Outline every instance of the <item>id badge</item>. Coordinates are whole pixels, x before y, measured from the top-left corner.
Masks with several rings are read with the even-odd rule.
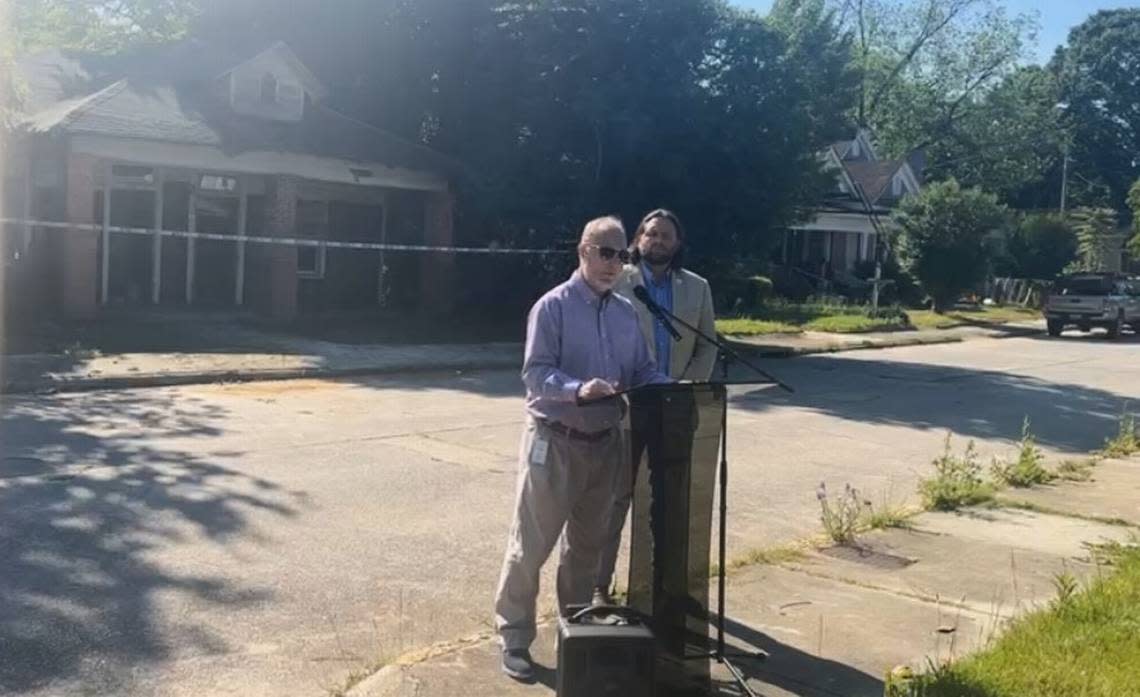
[[[536,435],[532,443],[530,454],[530,464],[534,466],[545,466],[549,448],[549,438],[545,435]]]

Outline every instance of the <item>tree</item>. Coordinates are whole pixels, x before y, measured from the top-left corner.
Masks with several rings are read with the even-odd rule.
[[[494,0],[347,0],[337,3],[297,0],[286,13],[265,10],[271,0],[214,0],[195,28],[205,37],[226,36],[227,42],[283,38],[330,83],[333,103],[365,120],[424,143],[461,161],[470,173],[461,192],[459,229],[466,235],[535,247],[573,239],[583,220],[603,212],[618,212],[629,222],[655,206],[670,205],[689,223],[690,244],[699,255],[764,252],[774,239],[772,233],[817,199],[830,183],[815,156],[820,144],[845,132],[844,114],[850,107],[855,83],[841,30],[817,1],[789,10],[788,22],[779,28],[716,0],[551,0],[539,3],[504,3]],[[843,78],[826,86],[816,71]]]
[[[1043,280],[1051,279],[1060,273],[1077,258],[1077,238],[1073,229],[1065,218],[1058,214],[1027,214],[1019,220],[1008,241],[1007,250],[1014,263],[1012,274],[1019,277]]]
[[[1078,250],[1080,270],[1092,272],[1103,271],[1110,256],[1119,252],[1119,231],[1116,212],[1112,209],[1083,207],[1072,212],[1072,218],[1078,241]]]
[[[849,116],[860,83],[860,75],[855,62],[854,37],[851,31],[841,26],[837,10],[828,6],[827,0],[776,0],[765,21],[785,38],[784,60],[797,68],[796,74],[806,99],[806,113],[817,133],[813,137],[818,143],[828,143],[840,138],[849,138],[855,123]]]
[[[859,124],[872,126],[888,152],[898,155],[939,145],[952,134],[957,125],[980,107],[980,96],[1010,75],[1025,56],[1026,40],[1032,36],[1035,26],[1032,18],[1023,14],[1009,18],[998,0],[832,0],[839,8],[843,24],[854,33],[856,60],[863,78],[855,116]]]
[[[12,26],[15,30],[15,42],[21,52],[48,47],[108,52],[119,50],[131,44],[167,41],[185,34],[199,8],[196,0],[20,0],[10,4]]]
[[[1073,138],[1073,170],[1077,175],[1070,180],[1072,200],[1088,206],[1124,209],[1129,188],[1140,173],[1140,28],[1140,9],[1101,10],[1070,32],[1067,46],[1055,56],[1052,67],[1061,77],[1063,101],[1068,105],[1066,119]]]
[[[1128,201],[1133,217],[1133,230],[1134,234],[1127,244],[1128,253],[1134,261],[1140,259],[1140,178],[1131,187],[1129,194]]]
[[[1051,72],[1038,66],[1024,66],[1005,77],[1001,82],[976,98],[969,109],[947,132],[945,137],[927,147],[928,176],[935,179],[954,177],[964,186],[976,186],[996,194],[1003,203],[1026,209],[1045,209],[1056,207],[1059,202],[1061,163],[1064,151],[1061,111],[1055,108],[1060,98],[1058,81]]]
[[[962,292],[973,287],[985,278],[989,270],[990,252],[987,239],[1004,224],[1007,218],[1007,209],[998,203],[995,196],[975,188],[963,189],[954,179],[928,185],[919,195],[907,197],[896,211],[894,218],[900,230],[899,253],[905,269],[915,277],[932,301],[934,311],[941,313],[952,306]]]

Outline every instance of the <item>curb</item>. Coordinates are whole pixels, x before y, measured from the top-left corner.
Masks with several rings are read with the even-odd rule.
[[[232,383],[305,379],[320,379],[462,370],[466,371],[517,368],[522,356],[512,355],[506,358],[447,361],[430,364],[415,364],[375,366],[361,366],[349,368],[299,368],[243,371],[227,370],[195,373],[146,374],[100,378],[41,378],[30,380],[11,380],[0,385],[0,394],[46,394],[64,392],[85,392],[220,383]],[[799,356],[912,346],[960,343],[972,337],[944,336],[902,336],[891,339],[873,339],[818,346],[772,346],[731,336],[723,337],[727,344],[735,350],[760,358],[790,358]],[[987,338],[1006,338],[1039,334],[1044,330],[1033,328],[1005,327],[1002,335]]]
[[[730,347],[763,358],[787,358],[799,356],[902,347],[959,343],[976,338],[1012,338],[1036,335],[1043,333],[1043,329],[1005,325],[993,328],[1002,330],[1000,334],[977,337],[956,335],[914,336],[901,336],[897,338],[854,340],[848,342],[813,346],[786,346],[768,345],[738,337],[723,337]]]
[[[41,394],[102,391],[202,384],[278,381],[312,378],[333,378],[404,373],[427,373],[441,371],[467,371],[518,367],[520,360],[512,356],[510,360],[494,359],[443,362],[431,364],[394,365],[345,368],[306,368],[242,371],[231,370],[191,373],[136,375],[101,378],[14,380],[0,386],[0,394]]]
[[[960,343],[966,340],[960,336],[920,338],[881,341],[871,340],[840,344],[817,346],[775,346],[759,344],[727,336],[726,342],[734,349],[764,358],[789,358],[798,356],[837,353],[850,351],[883,349],[900,347]]]

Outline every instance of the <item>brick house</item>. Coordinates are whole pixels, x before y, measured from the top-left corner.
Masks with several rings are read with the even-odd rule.
[[[336,243],[378,243],[446,246],[453,241],[451,179],[457,169],[446,157],[326,107],[327,91],[286,45],[279,43],[242,55],[194,39],[120,56],[82,56],[51,50],[19,60],[14,73],[25,96],[6,133],[4,217],[84,225],[87,229],[7,224],[3,236],[8,300],[36,313],[47,307],[73,318],[95,318],[104,307],[177,306],[212,309],[248,308],[287,321],[300,313],[362,309],[387,303],[415,309],[444,310],[449,293],[449,257],[436,252],[394,257],[383,250],[338,248]],[[309,245],[255,243],[245,237],[298,238],[317,241]],[[214,239],[139,233],[139,229],[216,234]]]
[[[922,185],[922,157],[918,152],[905,159],[879,159],[870,131],[859,130],[854,139],[831,144],[821,155],[835,179],[834,189],[811,213],[806,221],[785,231],[781,253],[783,264],[803,268],[814,274],[823,269],[839,274],[850,273],[858,263],[873,259],[882,227],[888,225],[891,211],[905,195],[919,193]]]

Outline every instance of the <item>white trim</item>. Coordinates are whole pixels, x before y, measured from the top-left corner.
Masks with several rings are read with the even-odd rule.
[[[905,187],[909,190],[906,193],[918,194],[921,190],[921,187],[913,170],[908,162],[904,161],[895,175],[902,174]]]
[[[160,142],[92,135],[77,135],[72,138],[72,151],[118,160],[120,164],[128,163],[151,166],[219,172],[276,176],[291,176],[323,182],[350,184],[356,186],[442,192],[448,192],[448,183],[445,177],[433,173],[389,166],[375,162],[360,162],[303,154],[262,151],[253,151],[230,155],[218,147]],[[363,182],[351,173],[351,168],[372,170],[373,176]]]
[[[274,54],[285,63],[285,67],[292,71],[304,90],[316,99],[323,100],[328,96],[328,90],[285,42],[277,41],[266,49],[238,64],[231,67],[216,77],[220,79],[229,76],[243,67],[260,59],[268,54]]]

